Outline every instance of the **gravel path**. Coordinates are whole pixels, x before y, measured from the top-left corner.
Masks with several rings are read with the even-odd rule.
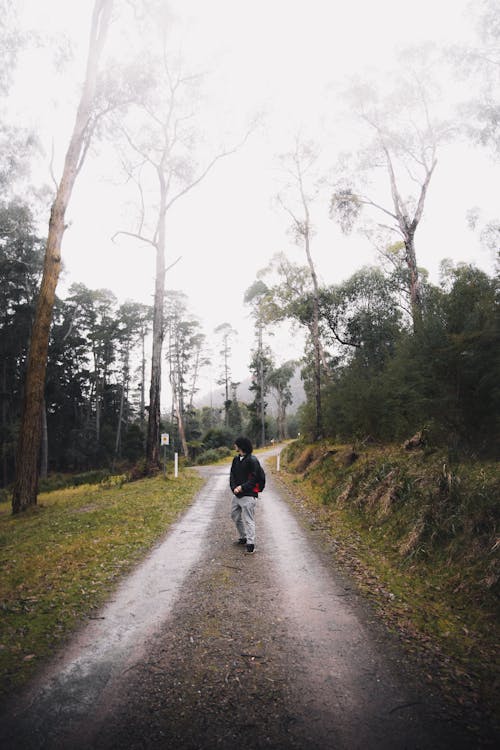
[[[258,505],[256,555],[250,556],[233,543],[237,535],[229,516],[228,467],[208,467],[200,470],[208,480],[193,505],[139,568],[123,582],[111,601],[28,691],[1,719],[0,740],[4,748],[80,748],[102,750],[131,748],[232,749],[240,744],[247,748],[364,750],[478,748],[476,741],[450,719],[439,700],[408,666],[397,642],[380,625],[348,579],[335,570],[330,557],[299,524],[271,477]]]

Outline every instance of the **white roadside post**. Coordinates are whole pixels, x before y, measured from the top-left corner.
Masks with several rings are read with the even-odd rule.
[[[276,469],[278,473],[280,470],[280,453],[277,454],[277,458]]]
[[[174,477],[177,478],[178,476],[178,455],[177,451],[174,455]]]

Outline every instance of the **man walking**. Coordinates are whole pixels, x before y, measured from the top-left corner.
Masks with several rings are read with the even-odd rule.
[[[235,441],[235,448],[238,454],[233,460],[230,473],[230,486],[233,493],[231,515],[239,534],[239,539],[237,544],[246,545],[246,554],[253,554],[255,550],[255,511],[259,491],[263,488],[259,484],[258,477],[262,470],[256,457],[252,455],[253,447],[251,441],[244,437],[238,437]]]

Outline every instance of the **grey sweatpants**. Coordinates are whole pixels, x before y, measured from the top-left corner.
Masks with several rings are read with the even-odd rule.
[[[256,498],[247,496],[241,497],[237,497],[233,494],[232,498],[231,517],[235,524],[240,537],[246,537],[247,544],[255,544],[255,511],[257,502]]]

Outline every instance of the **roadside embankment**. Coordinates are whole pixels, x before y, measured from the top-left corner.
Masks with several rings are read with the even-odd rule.
[[[477,713],[492,716],[500,710],[498,669],[500,560],[499,513],[500,481],[497,463],[475,461],[450,464],[440,452],[417,446],[409,450],[399,446],[343,446],[324,442],[310,445],[295,441],[282,452],[279,479],[291,490],[290,499],[297,505],[306,523],[318,533],[340,563],[346,568],[389,626],[398,633],[408,651],[424,663],[429,682],[437,683],[458,709],[465,705]]]

